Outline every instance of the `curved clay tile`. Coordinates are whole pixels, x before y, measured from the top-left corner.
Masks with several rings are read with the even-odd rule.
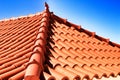
[[[66,75],[67,77],[68,75],[70,76],[67,78],[72,79],[75,80],[73,79],[79,80],[80,78],[79,74],[78,76],[77,74],[65,69],[66,68],[62,68],[60,65],[56,65],[58,66],[55,66],[55,70],[62,74]]]
[[[22,71],[16,74],[12,77],[9,78],[9,80],[19,80],[24,78],[25,70]]]
[[[61,80],[69,80],[69,78],[63,74],[58,72],[58,71],[55,70],[49,67],[48,68],[49,70],[51,75],[54,76],[55,76],[56,79]]]
[[[26,67],[22,66],[17,68],[13,70],[12,70],[0,75],[0,79],[2,80],[3,79],[7,79],[11,76],[14,75],[19,72],[25,69],[25,68]]]
[[[54,76],[52,76],[49,74],[45,72],[43,72],[44,77],[45,75],[45,80],[56,80]]]

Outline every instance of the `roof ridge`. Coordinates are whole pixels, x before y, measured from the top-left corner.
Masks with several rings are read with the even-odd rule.
[[[33,51],[33,52],[28,63],[25,75],[25,78],[23,79],[27,80],[31,79],[32,80],[39,80],[39,77],[41,73],[43,70],[43,64],[45,60],[45,55],[44,54],[46,51],[45,45],[46,45],[47,32],[47,28],[49,25],[49,21],[48,23],[50,14],[49,9],[49,8],[46,2],[45,4],[45,10],[43,14],[42,13],[42,18],[40,22],[40,24],[39,31],[38,31],[36,39],[34,44]],[[35,71],[30,71],[33,70]]]
[[[66,24],[66,25],[75,27],[75,29],[77,29],[79,31],[85,32],[86,33],[90,36],[94,37],[102,41],[104,41],[112,46],[116,46],[116,47],[120,48],[120,44],[110,41],[110,39],[109,38],[105,38],[96,34],[95,32],[92,32],[88,30],[81,27],[81,25],[77,25],[72,23],[68,21],[67,20],[67,19],[62,18],[58,16],[57,16],[52,12],[51,14],[54,18],[55,19],[59,22],[62,23]]]

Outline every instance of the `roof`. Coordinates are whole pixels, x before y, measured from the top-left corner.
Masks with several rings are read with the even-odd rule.
[[[110,79],[115,77],[119,78],[120,72],[120,45],[110,41],[110,40],[102,37],[95,34],[95,32],[91,32],[85,29],[78,25],[72,23],[68,21],[67,20],[55,15],[54,13],[49,11],[49,7],[45,2],[45,8],[46,8],[43,12],[32,15],[4,20],[0,21],[0,80],[23,80],[21,79],[28,80],[81,80],[86,80],[97,79],[95,80],[104,79]]]

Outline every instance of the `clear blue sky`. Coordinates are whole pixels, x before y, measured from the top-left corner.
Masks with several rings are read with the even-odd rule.
[[[95,33],[106,38],[110,38],[111,41],[116,42],[120,44],[120,0],[4,0],[0,0],[0,19],[8,18],[13,17],[23,16],[25,15],[32,14],[43,11],[44,9],[44,3],[45,1],[49,4],[50,10],[51,11],[52,11],[57,15],[61,17],[65,18],[69,21],[79,25],[82,25],[82,27],[93,32],[97,32]]]

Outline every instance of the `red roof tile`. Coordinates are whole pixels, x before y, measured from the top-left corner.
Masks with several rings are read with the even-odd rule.
[[[95,34],[95,32],[91,32],[75,24],[69,22],[65,19],[59,17],[49,11],[49,6],[45,3],[46,8],[43,12],[33,15],[32,15],[16,18],[0,21],[0,80],[23,80],[21,79],[28,80],[40,80],[38,79],[45,80],[78,80],[89,79],[87,80],[96,79],[105,79],[102,77],[105,77],[109,79],[111,76],[114,77],[118,77],[120,74],[120,61],[119,63],[120,57],[120,45],[112,42],[108,39],[102,37]]]

